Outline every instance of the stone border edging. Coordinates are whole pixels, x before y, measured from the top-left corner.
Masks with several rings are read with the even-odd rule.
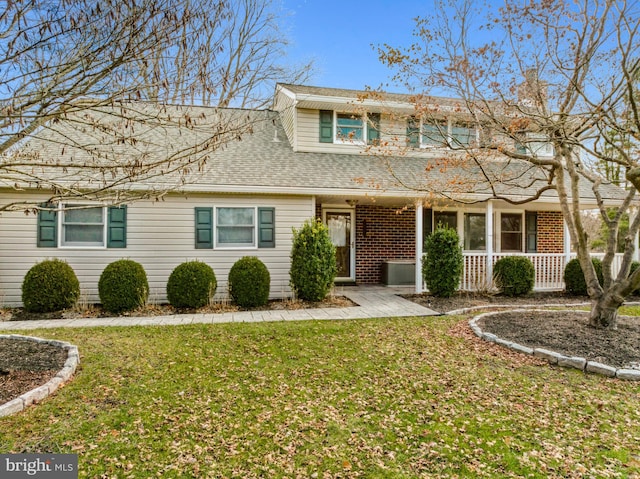
[[[469,325],[474,333],[483,340],[497,344],[511,349],[518,352],[531,355],[538,358],[545,359],[551,364],[563,367],[574,368],[586,372],[598,374],[609,377],[613,377],[624,380],[640,381],[640,370],[624,368],[617,368],[601,363],[594,361],[589,361],[581,357],[571,357],[565,356],[559,353],[542,348],[530,348],[511,341],[505,340],[491,333],[483,332],[477,323],[479,320],[489,316],[502,314],[506,312],[518,312],[533,311],[548,312],[548,309],[519,308],[506,311],[495,311],[481,314],[469,320]],[[588,314],[586,311],[576,311],[578,312]]]
[[[7,339],[27,341],[31,341],[39,343],[47,344],[61,348],[67,351],[67,358],[61,370],[51,379],[45,384],[25,393],[18,397],[4,404],[0,404],[0,417],[8,416],[19,412],[31,405],[39,402],[54,392],[65,383],[69,381],[75,372],[79,363],[79,352],[77,346],[62,341],[45,339],[36,337],[17,335],[0,335],[0,339]]]

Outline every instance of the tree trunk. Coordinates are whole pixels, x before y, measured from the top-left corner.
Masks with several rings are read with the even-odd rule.
[[[593,301],[589,319],[589,326],[600,329],[617,329],[617,322],[618,310],[624,300],[610,291],[608,291],[599,298]]]

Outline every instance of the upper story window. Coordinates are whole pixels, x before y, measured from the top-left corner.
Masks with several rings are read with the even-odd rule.
[[[434,148],[456,148],[472,146],[478,142],[478,130],[474,124],[446,119],[432,119],[419,121],[415,118],[409,118],[407,125],[407,141],[409,145],[413,147]]]
[[[553,146],[545,135],[538,133],[523,133],[519,135],[520,141],[515,141],[515,148],[517,153],[530,156],[553,156],[554,152]]]
[[[365,123],[361,115],[358,115],[346,113],[336,113],[336,117],[335,140],[339,142],[362,142],[365,135]]]
[[[380,119],[380,113],[370,113],[366,115],[344,112],[339,112],[328,110],[320,110],[320,142],[325,143],[359,144],[376,144],[379,139]]]

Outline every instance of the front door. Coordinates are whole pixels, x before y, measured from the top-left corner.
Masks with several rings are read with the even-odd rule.
[[[355,224],[354,219],[354,210],[350,209],[326,209],[324,212],[324,221],[328,228],[330,237],[336,249],[337,271],[336,281],[355,281],[355,250],[353,225]]]

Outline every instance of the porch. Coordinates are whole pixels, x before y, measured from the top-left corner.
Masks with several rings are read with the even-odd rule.
[[[564,290],[565,286],[563,278],[565,267],[568,261],[576,257],[573,253],[566,254],[524,253],[511,253],[505,254],[497,253],[490,256],[485,253],[463,252],[464,268],[460,286],[461,290],[469,291],[486,290],[491,286],[491,274],[494,264],[500,259],[507,256],[522,256],[527,258],[534,264],[535,274],[534,291],[543,291]],[[622,260],[622,254],[616,254],[612,266],[612,274],[617,276]],[[605,253],[592,253],[592,257],[602,259]],[[488,261],[492,267],[487,268]]]

